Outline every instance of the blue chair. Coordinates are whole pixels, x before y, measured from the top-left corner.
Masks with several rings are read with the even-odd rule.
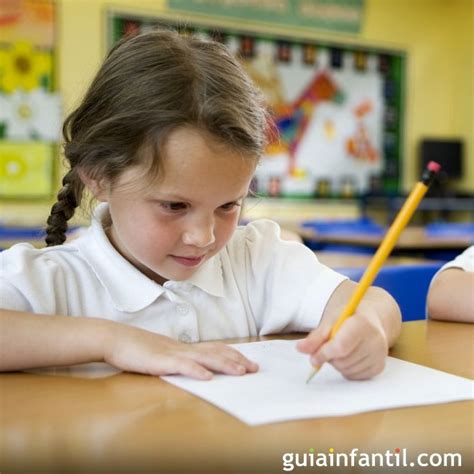
[[[4,239],[19,240],[17,241],[26,240],[39,240],[44,238],[45,234],[45,229],[42,227],[31,227],[9,226],[0,223],[0,238]]]
[[[43,241],[46,235],[45,226],[40,226],[36,227],[32,226],[27,227],[19,226],[11,226],[0,223],[0,252],[5,249],[5,244],[8,243],[8,246],[14,243],[25,242]],[[68,229],[67,234],[78,229],[78,226],[73,226]]]
[[[416,264],[388,266],[382,268],[374,281],[373,285],[378,286],[383,288],[391,294],[400,306],[403,321],[409,321],[425,319],[425,312],[427,292],[431,281],[436,272],[440,269],[443,264],[441,261],[436,263]],[[365,270],[364,266],[356,268],[336,268],[337,271],[347,276],[354,281],[359,281]]]

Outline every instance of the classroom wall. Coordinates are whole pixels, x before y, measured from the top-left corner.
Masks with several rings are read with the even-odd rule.
[[[417,178],[418,174],[416,162],[417,144],[422,136],[462,137],[466,144],[466,173],[458,189],[474,191],[474,135],[473,131],[474,99],[473,92],[474,70],[473,1],[466,0],[366,0],[365,17],[360,35],[340,35],[303,29],[291,32],[298,36],[307,36],[317,39],[328,39],[405,50],[408,54],[405,123],[404,189],[408,189]],[[112,5],[106,0],[60,0],[58,22],[58,82],[64,98],[65,110],[69,111],[76,104],[99,64],[105,52],[105,7]],[[113,7],[143,13],[160,13],[166,9],[166,0],[114,0]],[[272,31],[282,31],[268,26],[263,28]],[[261,31],[262,25],[254,25]]]
[[[466,174],[459,187],[461,189],[474,191],[474,97],[473,93],[474,69],[473,59],[474,55],[473,10],[474,2],[470,0],[368,0],[367,4],[366,19],[362,35],[367,41],[399,44],[408,54],[407,82],[405,171],[404,182],[405,188],[413,183],[417,178],[416,161],[416,146],[422,136],[462,137],[465,141],[466,147],[465,153]]]

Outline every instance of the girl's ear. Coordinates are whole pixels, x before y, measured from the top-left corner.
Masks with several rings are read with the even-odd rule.
[[[107,192],[107,187],[104,179],[98,180],[90,177],[84,170],[80,169],[78,172],[80,179],[93,195],[96,200],[103,202],[107,202],[108,193]]]

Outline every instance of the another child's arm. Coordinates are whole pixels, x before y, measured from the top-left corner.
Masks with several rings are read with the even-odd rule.
[[[8,371],[28,369],[40,367],[63,366],[92,362],[106,362],[122,370],[154,375],[181,374],[203,380],[212,378],[212,372],[219,372],[232,375],[238,375],[258,371],[258,366],[247,359],[237,351],[222,343],[210,343],[185,344],[155,333],[103,319],[76,317],[42,315],[8,310],[0,310],[0,371]]]
[[[383,370],[389,347],[393,345],[401,330],[401,314],[398,306],[394,299],[383,289],[375,287],[369,289],[360,303],[355,314],[344,323],[331,341],[326,342],[333,325],[337,320],[354,290],[356,283],[348,280],[342,283],[334,292],[326,306],[320,325],[314,330],[302,341],[297,345],[300,351],[311,355],[311,363],[318,366],[328,361],[348,379],[365,379],[373,377]]]
[[[464,322],[474,322],[474,272],[465,271],[461,268],[456,268],[452,267],[445,270],[438,274],[434,279],[430,287],[427,299],[427,304],[428,314],[430,318],[440,320]]]

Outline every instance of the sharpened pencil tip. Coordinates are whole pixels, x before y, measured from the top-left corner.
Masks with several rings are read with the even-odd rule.
[[[306,381],[306,384],[310,383],[309,382],[320,369],[320,366],[314,366],[309,376]]]

